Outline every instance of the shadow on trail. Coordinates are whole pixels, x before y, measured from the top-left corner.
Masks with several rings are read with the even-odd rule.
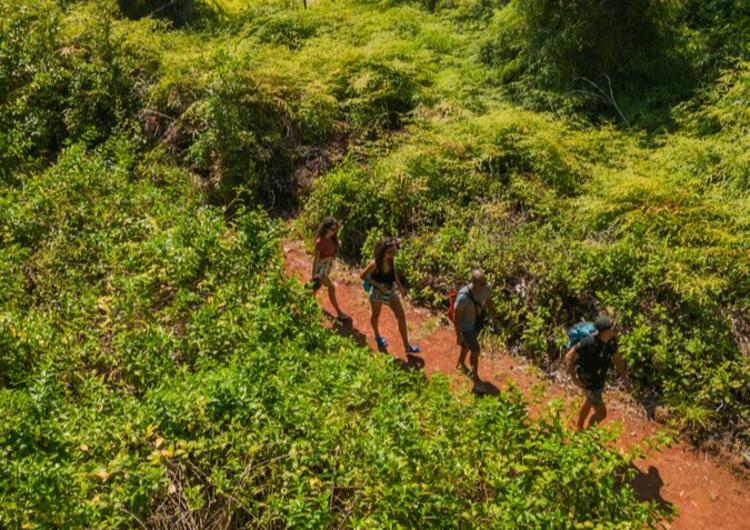
[[[353,319],[341,320],[331,313],[325,310],[325,314],[333,321],[333,328],[339,336],[345,336],[353,338],[356,343],[360,346],[366,347],[368,344],[366,335],[353,326]],[[423,370],[425,366],[425,362],[422,357],[415,355],[407,355],[406,360],[396,357],[392,357],[394,363],[401,368],[407,370]],[[382,354],[390,355],[388,349],[380,346],[376,349]]]
[[[492,396],[496,396],[501,393],[500,389],[495,385],[488,381],[481,381],[472,387],[472,392],[478,397]]]
[[[674,505],[662,497],[661,492],[664,482],[660,475],[659,471],[654,465],[649,465],[646,473],[639,468],[635,464],[631,464],[632,468],[636,471],[636,475],[631,484],[640,501],[654,501],[661,512],[672,512],[674,509]]]
[[[402,359],[395,357],[393,358],[394,362],[401,368],[405,370],[410,370],[419,371],[423,370],[425,366],[425,362],[423,358],[419,356],[413,355],[407,355],[406,361]]]
[[[324,311],[328,317],[332,319],[333,323],[333,328],[339,336],[345,336],[352,337],[359,346],[367,346],[367,339],[365,334],[353,327],[353,323],[352,319],[342,320],[339,319],[334,315],[326,311]]]

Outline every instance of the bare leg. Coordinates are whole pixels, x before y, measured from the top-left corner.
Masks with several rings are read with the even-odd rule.
[[[467,366],[466,368],[465,362],[468,351],[469,351],[467,347],[462,345],[461,347],[460,345],[460,351],[458,360],[457,365],[456,367],[465,371],[469,370]]]
[[[371,323],[375,336],[380,336],[379,329],[379,319],[382,307],[382,302],[370,300],[371,308]]]
[[[584,430],[585,423],[593,406],[593,404],[589,401],[588,397],[586,397],[580,409],[577,424],[577,430]]]
[[[329,299],[332,305],[336,311],[338,318],[346,318],[347,316],[341,309],[337,302],[336,295],[335,287],[329,277],[325,276],[325,277],[320,278],[322,285],[326,286],[328,291]]]
[[[478,383],[482,381],[479,377],[479,371],[478,366],[479,362],[480,350],[471,351],[470,357],[470,361],[472,372],[472,379],[474,383]]]
[[[408,338],[408,332],[405,314],[400,299],[395,296],[389,302],[390,307],[397,319],[399,330],[404,346],[404,350],[409,350],[410,346]]]
[[[594,414],[590,417],[589,427],[590,427],[599,423],[605,419],[607,415],[607,410],[605,405],[603,402],[593,406],[594,410]]]

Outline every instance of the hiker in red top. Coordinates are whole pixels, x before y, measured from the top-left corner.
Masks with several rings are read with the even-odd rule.
[[[317,231],[315,244],[314,257],[312,268],[312,284],[313,290],[317,291],[321,285],[327,287],[330,302],[337,313],[337,319],[342,320],[348,320],[350,317],[343,312],[340,307],[336,298],[335,287],[329,276],[339,244],[337,235],[339,224],[337,220],[331,217],[326,217],[321,223]]]

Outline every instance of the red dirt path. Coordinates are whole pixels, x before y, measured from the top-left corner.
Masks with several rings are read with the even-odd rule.
[[[681,441],[650,455],[647,459],[636,462],[639,474],[633,485],[643,498],[677,506],[678,515],[670,528],[682,530],[725,529],[750,529],[750,480],[738,476],[706,454],[696,450],[686,442]],[[452,375],[455,385],[471,386],[469,379],[458,375],[455,368],[458,353],[453,331],[446,326],[439,315],[422,308],[415,307],[404,300],[410,341],[422,348],[421,356],[409,362],[404,354],[395,318],[388,308],[383,309],[380,320],[380,332],[389,341],[389,353],[412,365],[417,364],[429,375],[437,371]],[[532,388],[544,389],[537,401],[543,403],[553,398],[564,399],[572,416],[576,392],[545,377],[523,359],[494,351],[483,354],[480,360],[480,376],[491,388],[502,389],[512,382],[528,397],[532,397]],[[332,278],[337,287],[337,297],[343,310],[352,317],[351,327],[339,330],[377,351],[370,323],[370,309],[356,272],[337,261]],[[606,396],[609,414],[605,424],[617,419],[622,422],[621,446],[626,446],[644,439],[662,429],[663,425],[649,419],[628,396],[612,389]],[[301,242],[289,241],[284,245],[286,273],[303,281],[310,280],[311,256],[307,255]],[[334,314],[324,287],[316,296],[328,314]],[[336,327],[331,318],[326,325]]]

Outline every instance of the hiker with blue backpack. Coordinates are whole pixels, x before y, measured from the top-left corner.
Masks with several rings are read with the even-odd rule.
[[[411,345],[408,339],[408,332],[405,313],[398,294],[405,295],[405,291],[396,272],[394,264],[394,259],[400,240],[393,238],[387,238],[376,245],[373,259],[362,273],[363,287],[368,294],[371,307],[371,323],[375,336],[376,342],[379,348],[386,349],[388,345],[386,339],[379,334],[379,317],[384,304],[388,305],[396,317],[405,352],[410,356],[421,351],[418,347]]]
[[[631,387],[625,363],[617,348],[615,321],[607,315],[599,315],[594,322],[581,322],[568,331],[569,340],[565,359],[568,371],[574,383],[584,390],[585,399],[580,409],[576,429],[583,430],[593,408],[594,414],[590,416],[589,427],[606,419],[607,411],[602,395],[608,370],[613,361],[617,372],[624,379],[626,386]]]
[[[460,351],[456,368],[464,373],[470,375],[476,389],[481,383],[478,366],[480,353],[479,334],[486,322],[486,313],[492,318],[493,325],[497,326],[497,315],[492,300],[492,289],[481,270],[475,269],[471,273],[470,282],[458,291],[452,309],[454,327]],[[471,369],[466,367],[465,362],[466,356],[470,352]]]

